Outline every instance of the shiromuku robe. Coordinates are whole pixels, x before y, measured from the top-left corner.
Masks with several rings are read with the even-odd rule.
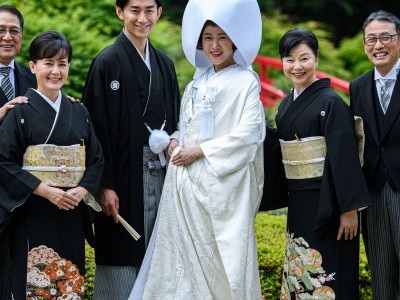
[[[263,182],[263,142],[265,135],[265,116],[259,97],[259,84],[253,73],[245,67],[234,65],[215,73],[212,67],[198,79],[188,85],[182,101],[180,121],[180,143],[182,147],[200,145],[205,156],[186,166],[169,165],[165,182],[155,229],[141,270],[130,299],[141,299],[144,286],[143,299],[260,299],[261,295],[254,227],[254,221],[261,197]],[[212,139],[202,140],[199,135],[202,111],[199,105],[204,97],[210,90],[213,94],[209,103],[212,107],[214,118],[214,133]]]
[[[282,291],[281,299],[297,299],[301,296],[312,295],[318,299],[335,299],[358,299],[359,234],[352,240],[336,240],[340,222],[339,218],[341,213],[369,206],[371,202],[362,172],[358,155],[357,142],[354,127],[354,120],[349,108],[343,101],[330,87],[330,79],[322,79],[315,82],[308,87],[293,101],[293,93],[288,95],[280,104],[276,117],[277,131],[279,138],[286,141],[317,136],[325,137],[327,150],[322,177],[306,179],[286,179],[289,196],[288,211],[288,231]]]
[[[121,32],[114,44],[104,49],[94,60],[89,71],[83,95],[83,101],[90,113],[97,136],[103,148],[105,160],[105,166],[100,186],[116,191],[119,198],[119,214],[143,237],[136,242],[121,225],[114,222],[112,218],[102,213],[98,214],[95,221],[96,245],[96,264],[118,266],[140,266],[145,252],[143,189],[143,146],[148,143],[148,131],[145,126],[145,122],[153,129],[159,129],[166,118],[166,132],[171,135],[176,129],[179,115],[180,96],[178,84],[173,63],[164,53],[149,45],[152,72],[150,72],[130,40]],[[151,82],[150,99],[148,99],[150,78]],[[142,115],[147,105],[145,117]]]
[[[25,96],[29,98],[29,104],[18,105],[9,112],[0,128],[0,184],[1,206],[11,214],[10,237],[12,288],[14,299],[20,300],[35,296],[51,295],[55,297],[83,295],[83,289],[85,269],[85,238],[93,243],[92,223],[94,219],[95,210],[102,210],[94,198],[87,202],[83,201],[74,209],[67,211],[59,209],[48,200],[33,193],[41,181],[30,173],[22,169],[23,156],[28,146],[42,144],[47,140],[57,112],[34,90],[28,90]],[[60,146],[66,146],[84,143],[86,155],[86,170],[79,184],[93,196],[97,195],[103,164],[101,147],[95,136],[88,111],[82,104],[70,101],[63,94],[57,121],[48,143]]]

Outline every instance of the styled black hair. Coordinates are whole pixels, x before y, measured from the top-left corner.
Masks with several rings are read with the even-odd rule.
[[[310,47],[315,56],[318,57],[318,40],[313,32],[309,30],[302,28],[295,28],[286,32],[281,38],[279,44],[279,52],[281,59],[285,57],[289,56],[292,49],[300,44],[305,44]]]
[[[219,27],[216,23],[210,20],[207,20],[204,24],[199,36],[198,43],[197,41],[196,49],[201,50],[203,50],[202,39],[202,37],[205,27],[209,26],[208,25],[216,27]],[[233,50],[234,52],[237,48],[233,43]]]
[[[18,18],[20,22],[20,28],[23,32],[24,24],[24,19],[20,11],[15,7],[11,5],[5,4],[1,5],[0,6],[0,12],[4,12],[5,11],[10,13],[18,17]]]
[[[388,21],[394,24],[396,29],[396,33],[400,35],[400,21],[398,17],[390,13],[383,10],[378,10],[380,11],[375,11],[370,14],[364,22],[363,26],[362,27],[363,34],[365,37],[365,29],[368,25],[371,22],[375,20],[381,20]]]
[[[57,55],[61,50],[61,58],[68,58],[68,62],[70,62],[72,57],[72,47],[68,40],[60,33],[56,31],[46,31],[39,34],[31,43],[29,49],[29,59],[36,63],[38,59],[51,58]]]
[[[124,9],[124,8],[129,1],[130,0],[116,0],[115,5],[120,8],[123,9]],[[162,0],[155,0],[157,7],[157,8],[162,7]]]

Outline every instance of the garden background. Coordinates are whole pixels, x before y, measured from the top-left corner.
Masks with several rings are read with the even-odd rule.
[[[295,27],[303,27],[314,31],[320,42],[319,70],[348,81],[372,68],[364,52],[361,29],[364,20],[373,10],[384,9],[400,16],[400,8],[397,2],[392,0],[373,1],[369,0],[311,0],[307,1],[297,0],[258,0],[263,16],[263,37],[259,55],[278,58],[278,40],[288,30]],[[88,69],[92,60],[99,51],[114,41],[122,27],[122,23],[115,14],[115,0],[10,0],[6,3],[14,5],[23,13],[25,20],[23,46],[17,60],[26,65],[28,61],[28,47],[33,38],[40,32],[47,30],[58,30],[70,40],[74,51],[69,78],[64,89],[65,94],[80,98]],[[285,229],[286,219],[285,210],[266,213],[258,213],[256,220],[256,227],[262,291],[266,299],[278,299],[285,243]],[[167,53],[173,60],[175,64],[181,91],[191,79],[195,69],[187,62],[182,51],[180,34],[181,30],[180,22],[187,0],[163,0],[163,14],[150,38],[153,44]],[[369,274],[363,246],[361,247],[360,264],[360,299],[372,299],[369,283]],[[87,260],[86,299],[91,299],[94,273],[93,250],[87,247]],[[291,87],[290,83],[279,70],[272,70],[268,73],[277,88],[287,92]],[[266,109],[267,121],[273,126],[276,107]],[[348,95],[341,94],[347,103]]]

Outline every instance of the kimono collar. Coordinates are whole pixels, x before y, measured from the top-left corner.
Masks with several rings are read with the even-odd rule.
[[[145,51],[146,55],[146,58],[144,58],[139,50],[133,41],[130,39],[125,30],[125,28],[123,28],[123,32],[126,37],[132,44],[133,45],[147,67],[148,67],[149,71],[151,71],[150,53],[149,50],[149,42],[147,38],[146,42],[146,47]]]
[[[204,73],[212,64],[203,51],[197,49],[197,45],[203,26],[208,19],[218,25],[229,37],[237,48],[234,54],[234,59],[237,64],[244,66],[250,66],[254,60],[258,53],[261,42],[262,28],[261,13],[257,1],[255,0],[189,0],[184,12],[182,23],[182,44],[185,55],[191,64],[196,67],[196,71],[195,78]]]
[[[62,94],[60,90],[56,100],[54,102],[42,93],[37,90],[32,88],[32,90],[33,90],[39,94],[57,113],[59,111],[61,102]]]

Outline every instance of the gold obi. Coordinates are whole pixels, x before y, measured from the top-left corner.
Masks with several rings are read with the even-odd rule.
[[[59,146],[47,144],[28,146],[23,157],[23,165],[22,169],[28,171],[43,182],[50,186],[61,187],[76,187],[82,178],[85,171],[85,146],[78,145],[64,146]]]
[[[297,140],[286,141],[280,140],[280,143],[282,155],[282,161],[284,165],[286,178],[291,179],[302,179],[320,177],[323,175],[326,152],[326,147],[325,138],[321,136],[311,137],[305,138],[299,141]]]

